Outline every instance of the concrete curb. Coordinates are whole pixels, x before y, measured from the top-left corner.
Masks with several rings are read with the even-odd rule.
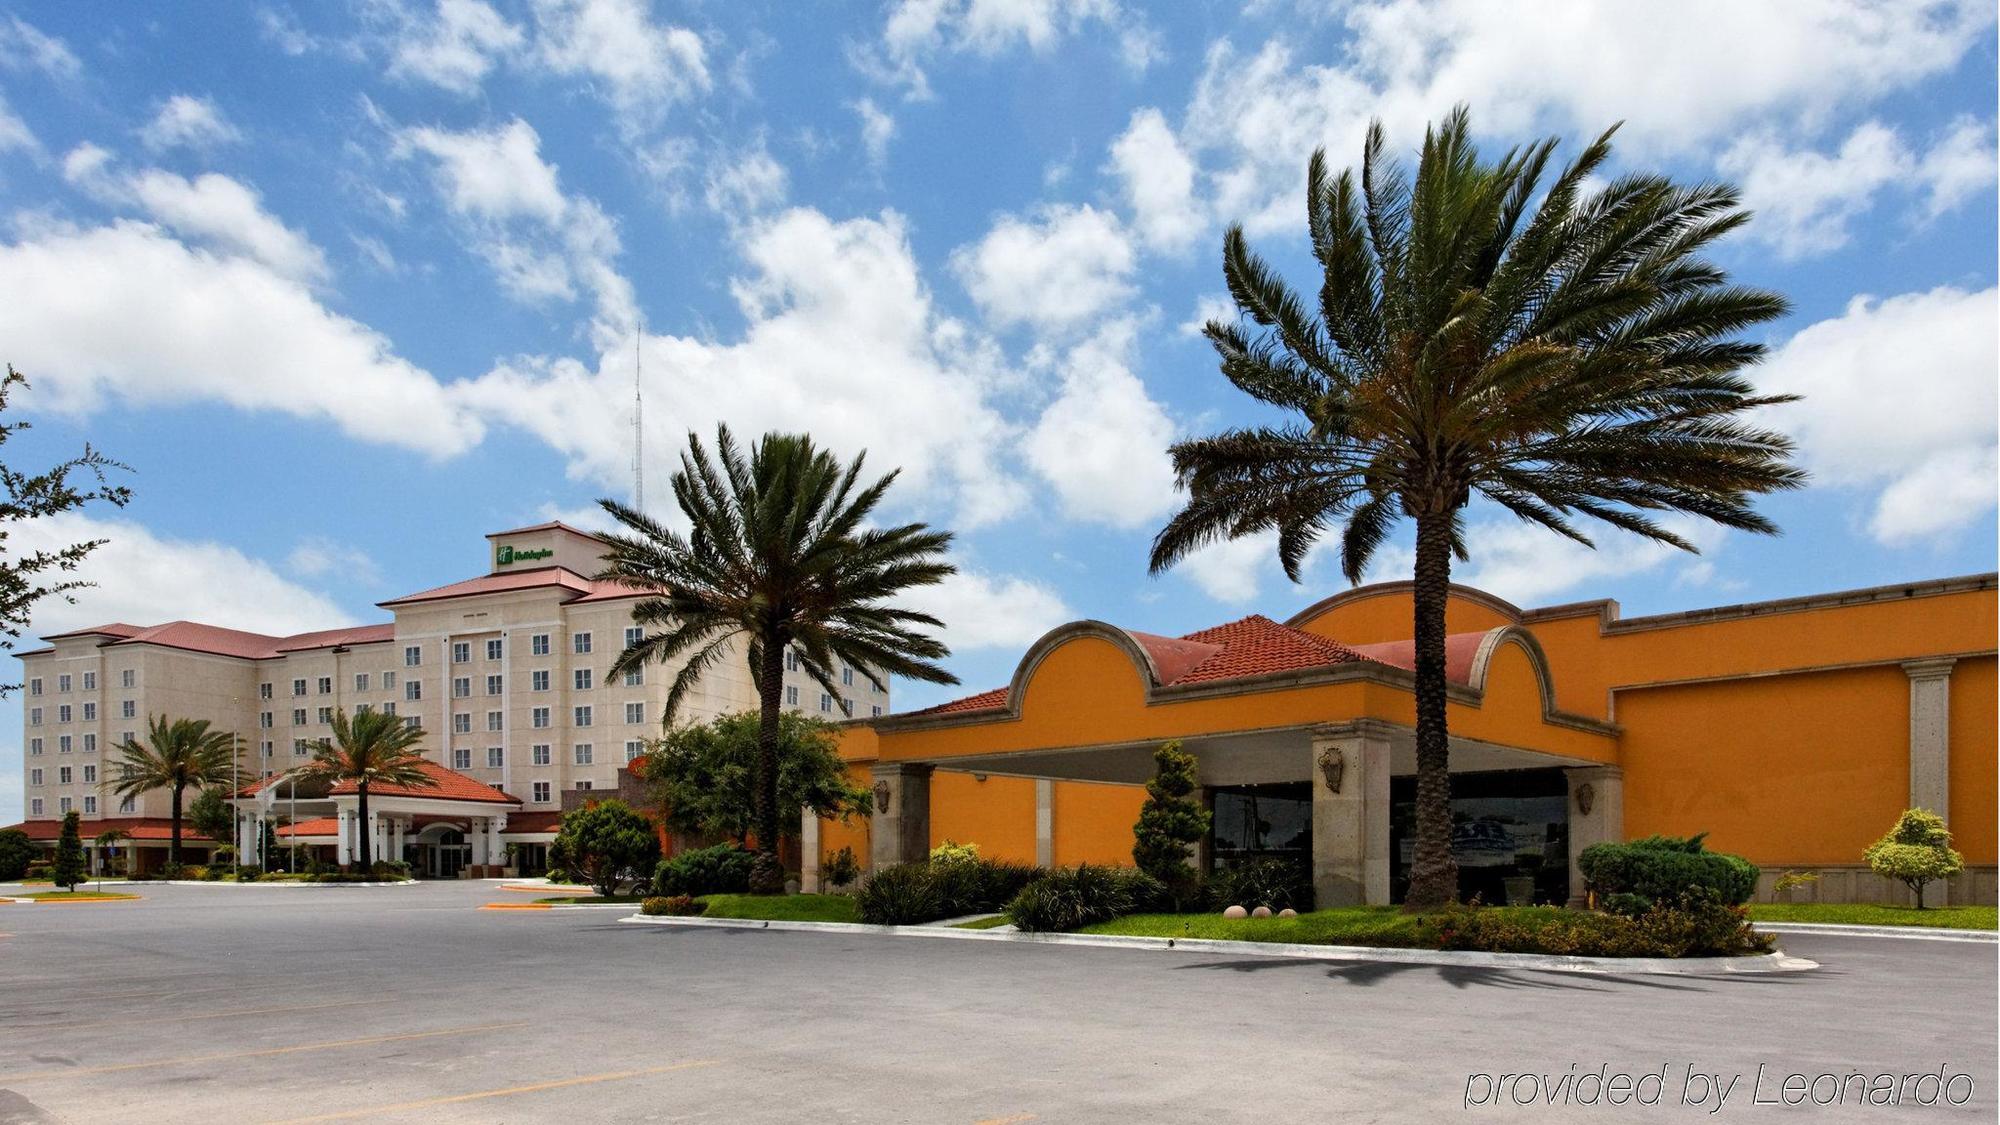
[[[1859,925],[1855,924],[1755,922],[1756,929],[1774,933],[1945,941],[1995,944],[2000,942],[2000,932],[1936,927]]]
[[[41,899],[21,897],[0,897],[0,903],[23,905],[79,905],[144,901],[142,896],[132,895],[127,897],[114,898],[100,897],[87,897],[76,899]]]
[[[1760,974],[1818,969],[1819,963],[1778,952],[1759,956],[1675,959],[1645,958],[1598,958],[1549,955],[1447,951],[1080,934],[1042,934],[929,927],[634,915],[618,920],[627,923],[734,929],[862,933],[970,940],[1220,954],[1342,962],[1365,962],[1602,974],[1651,975]]]

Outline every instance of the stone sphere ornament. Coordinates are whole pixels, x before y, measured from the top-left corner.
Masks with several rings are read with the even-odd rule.
[[[1297,917],[1297,911],[1291,908],[1285,908],[1279,912],[1277,916],[1281,918],[1290,918]]]
[[[1269,907],[1260,905],[1251,911],[1250,916],[1254,918],[1268,918],[1272,916],[1272,912]]]
[[[1222,912],[1222,917],[1230,919],[1240,919],[1248,917],[1248,912],[1242,905],[1231,905]]]

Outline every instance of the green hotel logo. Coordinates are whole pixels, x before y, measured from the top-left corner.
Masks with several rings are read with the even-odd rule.
[[[517,549],[509,545],[497,545],[495,563],[498,567],[520,562],[550,558],[554,552],[546,548],[530,550]]]

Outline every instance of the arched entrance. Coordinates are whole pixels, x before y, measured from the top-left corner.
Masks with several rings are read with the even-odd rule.
[[[471,861],[471,846],[464,833],[458,826],[447,824],[433,824],[423,829],[411,846],[417,854],[412,858],[413,872],[423,877],[455,880]]]

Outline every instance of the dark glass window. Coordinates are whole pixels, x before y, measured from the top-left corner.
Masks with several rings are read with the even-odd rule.
[[[1309,783],[1284,783],[1213,788],[1212,858],[1215,867],[1227,867],[1233,862],[1262,857],[1291,857],[1309,861],[1311,845],[1311,791]]]
[[[1533,902],[1562,904],[1568,898],[1567,841],[1567,782],[1561,769],[1534,769],[1452,774],[1453,852],[1460,869],[1460,896],[1465,901],[1475,896],[1490,906],[1522,901],[1524,891]],[[1402,775],[1391,780],[1392,900],[1404,899],[1415,847],[1414,826],[1415,778]]]

